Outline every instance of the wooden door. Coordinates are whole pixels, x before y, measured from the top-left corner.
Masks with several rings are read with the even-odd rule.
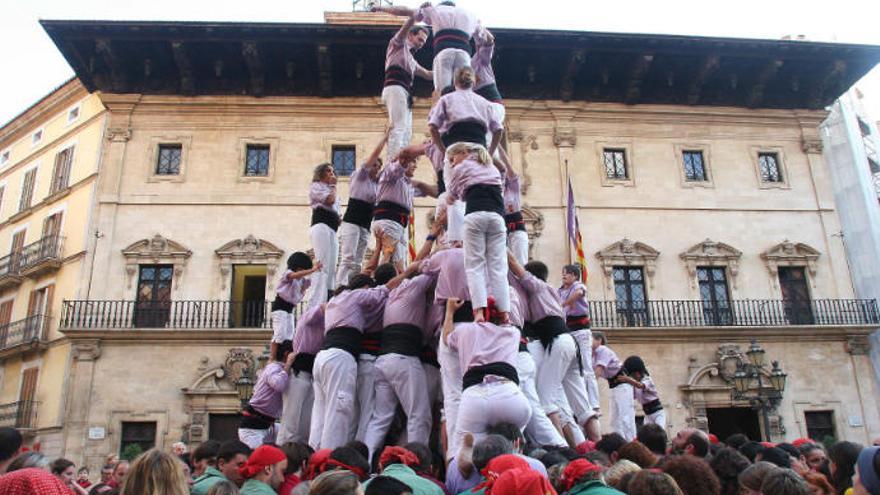
[[[778,270],[779,281],[782,294],[784,311],[787,319],[791,324],[814,324],[814,319],[811,304],[811,299],[807,282],[807,278],[803,267],[780,267]]]
[[[171,293],[173,274],[173,265],[140,265],[136,307],[135,312],[135,326],[140,327],[146,327],[159,328],[164,327],[169,322],[171,306]]]
[[[35,403],[37,382],[39,370],[39,366],[25,369],[22,375],[22,382],[20,391],[18,413],[16,419],[16,428],[33,428],[36,409]]]

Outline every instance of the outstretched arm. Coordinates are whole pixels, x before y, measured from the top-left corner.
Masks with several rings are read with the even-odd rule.
[[[500,143],[503,131],[504,130],[498,130],[493,133],[492,140],[488,150],[490,155],[494,155],[495,151]],[[444,151],[445,153],[445,148]]]
[[[508,260],[509,268],[517,278],[523,278],[525,275],[525,270],[518,262],[512,253],[508,250]]]
[[[363,167],[371,167],[375,165],[383,150],[389,138],[391,127],[387,127],[383,136],[383,137],[372,152],[362,164]]]
[[[426,258],[430,255],[436,239],[442,232],[444,230],[446,221],[446,208],[440,210],[440,212],[431,227],[429,236],[416,256],[415,261],[420,261]]]
[[[454,314],[464,303],[464,301],[460,299],[448,299],[446,302],[446,312],[443,327],[442,338],[444,343],[448,345],[448,337],[454,329]]]
[[[420,261],[413,261],[407,268],[385,284],[385,287],[390,290],[392,290],[400,285],[400,283],[411,275],[419,271]]]
[[[504,167],[504,172],[507,178],[510,179],[515,178],[517,175],[516,171],[514,170],[511,162],[510,157],[504,147],[498,147],[498,150],[501,162]]]

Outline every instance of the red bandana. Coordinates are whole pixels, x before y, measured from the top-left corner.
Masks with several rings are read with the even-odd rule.
[[[570,491],[573,486],[577,483],[580,478],[590,473],[599,472],[603,469],[600,467],[585,459],[576,459],[568,464],[563,471],[562,476],[562,481],[565,491]]]
[[[379,460],[379,465],[383,468],[389,464],[394,463],[400,463],[410,467],[417,466],[420,464],[418,457],[412,452],[402,447],[394,446],[388,446],[383,450]]]
[[[36,468],[27,468],[18,470],[0,477],[0,495],[69,495],[72,491],[57,478],[45,470]]]
[[[239,468],[239,472],[245,479],[249,479],[253,477],[264,468],[281,462],[287,459],[283,451],[271,445],[261,445],[252,452],[245,465]]]
[[[326,468],[326,464],[329,459],[332,449],[322,449],[313,453],[310,457],[307,470],[306,479],[308,480],[312,480],[323,472]]]
[[[590,440],[586,440],[576,446],[576,451],[581,455],[591,452],[596,450],[596,443]]]
[[[505,472],[499,477],[490,490],[486,490],[486,495],[557,495],[557,493],[550,484],[548,480],[540,473],[531,469],[513,469]]]
[[[484,477],[484,481],[472,490],[477,491],[484,487],[487,495],[491,493],[492,487],[498,478],[505,472],[514,469],[530,469],[529,463],[521,457],[513,454],[505,454],[493,458],[480,473]]]

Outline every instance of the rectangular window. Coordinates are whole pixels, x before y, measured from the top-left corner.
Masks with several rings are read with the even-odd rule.
[[[247,144],[244,176],[268,176],[269,170],[270,145],[266,144]]]
[[[810,438],[828,445],[835,442],[837,439],[835,433],[833,411],[804,411],[808,439]]]
[[[685,180],[693,182],[703,182],[708,180],[704,161],[703,152],[699,150],[686,150],[682,152],[683,164],[685,175]]]
[[[803,324],[814,324],[813,307],[809,291],[807,277],[804,267],[778,267],[778,274],[779,282],[783,301],[782,301],[784,313],[789,322],[796,325]]]
[[[36,145],[41,142],[43,135],[43,129],[38,130],[32,134],[32,145]]]
[[[625,180],[629,178],[625,152],[625,149],[611,149],[607,148],[603,150],[603,155],[606,177],[609,179]]]
[[[142,328],[163,328],[170,319],[172,281],[174,270],[172,265],[140,265],[135,308],[135,326]]]
[[[127,460],[132,460],[141,453],[147,451],[155,446],[157,426],[157,422],[122,422],[121,432],[120,453],[120,458]]]
[[[69,110],[67,116],[67,122],[69,123],[73,122],[79,118],[80,112],[80,107],[78,106]]]
[[[156,175],[179,175],[181,162],[182,150],[182,145],[178,143],[173,144],[160,144],[159,146],[157,162],[155,172]]]
[[[332,148],[332,163],[336,176],[349,176],[356,170],[356,150],[355,146],[343,145],[334,145]]]
[[[762,182],[769,183],[779,183],[783,182],[782,174],[777,153],[769,152],[760,152],[758,156],[760,173]]]
[[[730,306],[728,284],[726,278],[726,269],[722,267],[697,267],[697,275],[704,317],[706,325],[715,326],[732,324],[732,315]]]
[[[639,267],[624,267],[613,267],[613,276],[616,301],[616,310],[622,326],[646,326],[650,324],[647,309],[647,299],[643,269]]]
[[[35,168],[26,172],[22,184],[22,191],[18,211],[20,212],[30,208],[35,186],[37,169]]]
[[[61,151],[56,155],[53,172],[53,176],[49,195],[57,193],[65,189],[69,186],[70,175],[71,171],[74,153],[74,147],[72,146]]]

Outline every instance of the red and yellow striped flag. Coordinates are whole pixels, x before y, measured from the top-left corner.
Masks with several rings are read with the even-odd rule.
[[[414,213],[412,210],[409,217],[408,228],[408,232],[409,240],[408,245],[409,259],[411,262],[415,260],[417,253],[415,242],[415,218]]]
[[[570,240],[575,247],[576,257],[576,262],[581,268],[581,275],[582,283],[586,284],[588,276],[587,267],[583,247],[582,237],[580,231],[572,185],[570,177],[568,177],[568,193],[567,216],[567,228]]]

